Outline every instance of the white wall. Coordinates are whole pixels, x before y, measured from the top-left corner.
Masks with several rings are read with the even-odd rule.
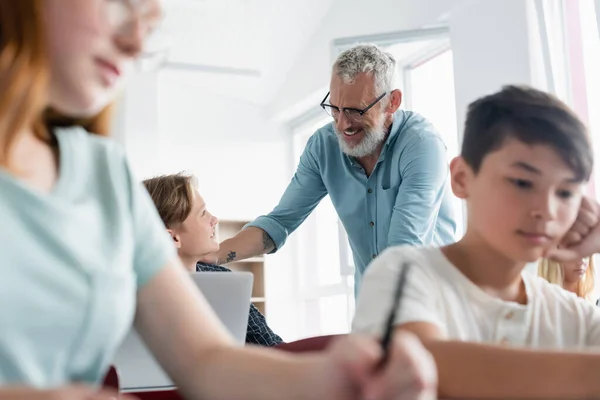
[[[221,219],[250,220],[271,210],[276,204],[291,177],[287,159],[289,155],[288,143],[284,140],[287,132],[283,126],[267,122],[257,106],[209,93],[169,74],[149,73],[133,76],[118,104],[114,124],[114,137],[125,145],[131,167],[140,180],[151,176],[187,170],[198,176],[201,192],[211,211]],[[291,246],[287,246],[276,254],[268,256],[266,277],[267,313],[271,327],[286,340],[295,339],[297,330],[297,312],[295,273],[292,269]]]
[[[503,85],[511,83],[524,84],[532,84],[532,70],[529,45],[528,10],[527,2],[522,0],[475,0],[454,11],[449,18],[449,24],[454,63],[457,121],[461,133],[468,104],[479,97],[499,90]]]
[[[536,43],[537,25],[533,23],[533,13],[532,2],[520,0],[473,0],[452,13],[448,21],[450,32],[453,55],[457,120],[459,135],[461,139],[468,104],[480,97],[500,90],[504,84],[527,84],[544,89],[545,79],[540,59],[541,55],[539,48],[531,43]],[[525,270],[537,275],[537,263],[529,263]]]
[[[276,203],[287,184],[289,173],[285,168],[287,157],[284,126],[266,122],[259,107],[219,95],[207,94],[177,80],[160,78],[158,105],[160,111],[158,123],[160,153],[157,161],[163,174],[187,170],[197,175],[203,195],[216,215],[224,219],[252,219],[261,214],[269,212]]]
[[[299,56],[286,81],[265,111],[269,117],[277,119],[288,119],[319,102],[327,89],[332,61],[332,43],[335,39],[376,34],[420,28],[438,24],[449,25],[454,56],[456,99],[459,130],[462,130],[467,104],[480,96],[498,90],[503,84],[512,83],[538,84],[540,68],[532,60],[532,54],[536,54],[536,48],[530,46],[530,30],[529,17],[531,2],[520,0],[430,0],[426,1],[404,0],[373,0],[368,9],[373,12],[380,11],[377,15],[365,14],[364,4],[357,2],[349,2],[343,7],[334,6],[326,16],[323,22]]]
[[[158,157],[153,161],[158,165],[161,173],[174,173],[185,169],[198,177],[200,189],[210,211],[220,219],[251,220],[260,215],[268,213],[277,203],[291,177],[287,161],[288,153],[285,127],[265,121],[259,107],[229,98],[204,92],[172,77],[159,78],[158,89]],[[276,254],[267,257],[266,287],[267,305],[267,316],[271,327],[286,340],[294,339],[296,330],[295,274],[292,267],[291,246],[286,246]]]
[[[330,72],[332,61],[332,43],[335,39],[415,29],[437,24],[451,11],[463,4],[465,0],[372,0],[367,3],[359,1],[337,2],[330,10],[324,19],[321,26],[312,36],[304,50],[300,53],[285,82],[266,111],[269,116],[277,118],[281,114],[285,114],[291,108],[303,103],[308,99],[307,104],[317,104],[322,99],[329,84]]]
[[[215,143],[236,142],[259,142],[280,141],[283,137],[282,126],[268,122],[263,116],[261,107],[250,103],[235,99],[231,96],[210,92],[200,86],[195,86],[194,80],[186,79],[188,75],[169,72],[159,74],[159,98],[158,106],[160,110],[160,132],[187,143],[197,141],[201,138],[201,143],[211,142]]]
[[[157,94],[158,89],[156,73],[136,74],[130,79],[123,96],[120,100],[115,122],[117,124],[116,131],[116,136],[124,145],[135,176],[142,177],[154,174],[156,165],[154,161],[158,154],[158,111]]]

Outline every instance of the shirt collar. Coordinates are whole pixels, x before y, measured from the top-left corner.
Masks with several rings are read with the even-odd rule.
[[[383,160],[391,144],[393,144],[398,136],[401,129],[404,125],[406,118],[405,112],[402,110],[398,110],[393,116],[393,120],[391,129],[387,139],[382,150],[380,160]]]

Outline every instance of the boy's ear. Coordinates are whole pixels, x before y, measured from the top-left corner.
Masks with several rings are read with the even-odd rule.
[[[463,200],[469,198],[469,184],[470,178],[473,174],[471,167],[469,166],[461,156],[457,156],[451,161],[450,166],[450,177],[452,190],[455,196]]]
[[[175,231],[171,229],[167,229],[168,234],[169,233],[173,240],[175,244],[175,245],[179,250],[181,247],[181,241],[179,235],[177,235]]]

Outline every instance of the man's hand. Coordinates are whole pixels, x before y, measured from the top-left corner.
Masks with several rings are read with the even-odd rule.
[[[579,213],[575,222],[562,240],[559,249],[552,249],[547,252],[546,257],[559,262],[576,261],[600,252],[600,204],[595,200],[588,196],[584,196],[580,208]]]
[[[320,371],[320,382],[315,385],[325,387],[321,398],[338,400],[359,399],[375,400],[396,399],[416,400],[435,399],[437,394],[437,371],[433,358],[416,337],[409,333],[403,332],[396,332],[390,350],[390,356],[386,364],[379,369],[378,364],[383,355],[380,344],[375,340],[354,335],[350,335],[333,343],[327,353],[327,362],[324,370]]]

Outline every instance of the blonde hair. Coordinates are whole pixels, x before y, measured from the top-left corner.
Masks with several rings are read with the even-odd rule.
[[[564,287],[564,270],[560,263],[546,259],[541,259],[538,264],[538,275],[551,283]],[[591,301],[595,301],[591,297],[595,284],[595,278],[594,263],[593,256],[589,258],[589,263],[584,276],[582,278],[578,283],[576,292],[577,296]]]

